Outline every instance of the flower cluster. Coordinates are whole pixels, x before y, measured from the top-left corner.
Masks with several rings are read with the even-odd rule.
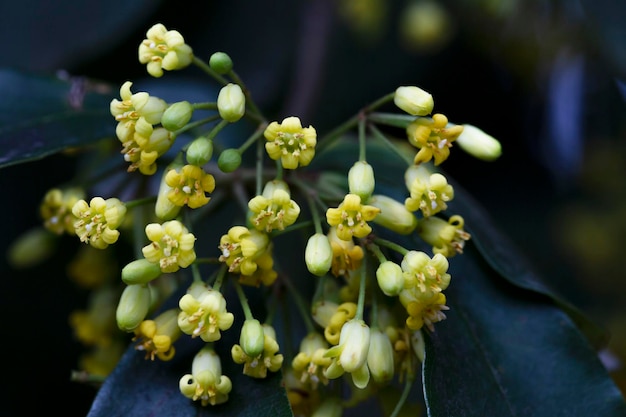
[[[455,195],[453,187],[437,167],[446,160],[456,140],[485,160],[500,148],[472,129],[463,137],[464,126],[449,123],[445,115],[433,112],[433,96],[416,86],[404,86],[361,111],[345,125],[318,140],[316,129],[294,116],[271,122],[261,113],[234,70],[232,59],[222,52],[213,53],[207,64],[196,57],[180,33],[158,24],[149,29],[138,50],[139,60],[154,78],[195,64],[222,86],[216,100],[199,103],[184,101],[168,103],[145,92],[131,92],[132,81],[122,84],[120,98],[110,101],[110,112],[117,123],[115,131],[128,165],[127,175],[141,178],[141,188],[119,183],[118,189],[137,198],[125,200],[95,196],[88,203],[84,198],[88,186],[50,190],[39,209],[45,227],[56,234],[69,233],[101,251],[118,242],[123,223],[128,222],[134,232],[125,234],[136,254],[122,269],[119,291],[102,295],[90,310],[72,315],[72,323],[78,338],[91,345],[112,345],[112,328],[131,334],[135,348],[156,365],[179,354],[176,345],[190,338],[202,344],[190,360],[191,372],[180,377],[179,393],[202,406],[216,406],[227,401],[231,392],[240,389],[222,370],[222,360],[232,360],[246,376],[260,380],[281,370],[292,407],[310,415],[328,412],[338,416],[344,409],[333,384],[346,383],[355,389],[354,401],[388,385],[397,376],[400,381],[414,379],[417,365],[423,358],[423,332],[435,332],[435,325],[446,319],[447,301],[444,292],[451,283],[448,260],[461,253],[470,238],[461,215],[444,216]],[[388,193],[388,187],[377,187],[378,158],[367,159],[367,151],[378,138],[396,150],[398,164],[405,163],[394,183],[403,185],[404,196]],[[333,144],[344,139],[347,145],[341,169],[316,167],[315,155],[334,152]],[[237,148],[217,134],[234,123],[254,123],[256,128]],[[280,341],[292,334],[289,323],[307,328],[295,354],[281,353]],[[418,150],[407,158],[405,143],[395,143],[375,126],[397,127],[400,119],[406,142]],[[213,344],[226,343],[223,334],[239,328],[239,342],[230,346],[230,358],[220,358]],[[81,259],[72,274],[101,265],[90,258]],[[392,102],[408,115],[380,113],[377,108]],[[263,308],[249,302],[245,291],[261,291]],[[414,245],[413,236],[432,248],[428,253],[405,245]],[[166,309],[160,309],[177,288],[182,295]],[[214,112],[208,118],[191,121],[199,109]],[[253,163],[246,153],[252,144],[257,144]],[[309,299],[302,293],[314,279]],[[345,134],[353,129],[357,132],[355,142]],[[157,173],[155,183],[142,180]],[[293,318],[292,302],[301,316]]]

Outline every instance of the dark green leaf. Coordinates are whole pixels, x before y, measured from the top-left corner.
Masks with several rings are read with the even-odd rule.
[[[548,417],[601,415],[605,417],[626,415],[626,403],[594,351],[567,315],[554,304],[549,297],[534,292],[522,290],[506,281],[486,263],[474,245],[470,244],[465,254],[454,258],[451,266],[452,282],[446,292],[450,309],[447,313],[448,319],[437,324],[435,332],[426,337],[426,358],[423,370],[425,394],[430,416],[500,416],[544,416]]]
[[[115,131],[115,122],[109,111],[110,100],[118,95],[105,85],[96,86],[87,80],[80,78],[65,81],[57,78],[28,75],[9,70],[0,70],[0,89],[3,93],[3,99],[0,105],[0,168],[44,157],[70,147],[89,144],[108,136],[114,137]]]

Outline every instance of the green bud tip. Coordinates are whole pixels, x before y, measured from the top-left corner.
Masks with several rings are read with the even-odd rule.
[[[235,170],[241,165],[242,160],[241,155],[237,149],[225,149],[220,155],[218,159],[218,166],[221,171],[227,173],[233,172]]]
[[[223,52],[216,52],[211,55],[209,62],[209,66],[216,72],[221,75],[229,73],[233,69],[233,64],[232,60],[229,55]]]

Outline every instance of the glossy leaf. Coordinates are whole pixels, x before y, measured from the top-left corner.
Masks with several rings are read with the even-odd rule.
[[[505,280],[486,263],[474,245],[470,244],[465,253],[451,262],[452,281],[446,292],[450,309],[446,320],[437,324],[435,332],[426,337],[426,357],[423,369],[424,392],[430,416],[531,416],[540,417],[603,415],[607,417],[626,415],[626,403],[594,351],[566,313],[553,304],[549,297],[515,287]]]
[[[89,144],[108,136],[115,137],[115,124],[109,110],[109,102],[118,94],[105,85],[96,85],[82,78],[63,80],[57,78],[29,75],[10,70],[0,70],[0,89],[3,93],[3,99],[0,105],[0,168],[11,165],[41,158],[72,147]]]

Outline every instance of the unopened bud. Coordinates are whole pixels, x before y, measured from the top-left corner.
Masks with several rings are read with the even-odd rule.
[[[220,90],[217,101],[218,112],[219,112],[221,118],[232,123],[238,121],[245,114],[245,96],[239,84],[229,83]]]
[[[455,142],[462,149],[469,154],[479,159],[487,161],[492,161],[500,157],[502,150],[500,142],[480,129],[472,125],[464,124],[462,132]]]
[[[394,372],[393,348],[390,340],[386,333],[385,333],[379,329],[372,329],[370,337],[370,345],[368,353],[367,362],[370,372],[374,380],[378,383],[387,383],[393,378]]]
[[[213,151],[213,142],[206,137],[200,136],[192,141],[187,149],[186,154],[186,158],[188,163],[192,165],[201,166],[207,163],[211,159]]]
[[[418,223],[416,216],[406,208],[405,204],[401,203],[390,197],[383,195],[374,195],[368,200],[368,204],[380,209],[379,214],[374,218],[373,222],[382,226],[399,234],[408,235],[414,231]]]
[[[366,362],[370,343],[370,329],[363,320],[353,319],[345,323],[341,329],[340,340],[339,344],[344,346],[340,356],[340,362],[345,372],[352,372],[358,369]]]
[[[432,95],[421,89],[415,86],[403,86],[396,89],[394,97],[394,103],[401,109],[409,114],[416,116],[424,116],[428,115],[433,111],[434,103]]]
[[[127,264],[122,270],[121,275],[122,281],[128,285],[137,284],[146,284],[160,276],[162,272],[159,264],[150,262],[146,259],[137,259]]]
[[[218,159],[218,166],[221,171],[227,173],[233,172],[235,170],[241,165],[242,160],[240,152],[236,149],[231,148],[223,151],[220,155]]]
[[[364,161],[358,161],[349,169],[348,176],[349,192],[361,196],[361,201],[364,205],[368,200],[374,190],[375,184],[374,172],[371,165]]]
[[[194,110],[191,104],[187,101],[181,101],[168,106],[163,115],[161,121],[162,126],[166,128],[169,131],[175,131],[182,128],[191,120]]]
[[[305,262],[308,270],[313,274],[319,276],[325,275],[330,269],[332,264],[333,254],[332,248],[327,236],[322,233],[316,233],[308,239],[305,251]]]
[[[116,319],[118,327],[123,331],[130,332],[137,328],[146,317],[148,313],[151,302],[150,289],[147,285],[135,284],[133,285],[128,285],[124,290],[120,298],[116,312]]]
[[[399,265],[391,261],[385,261],[378,266],[376,273],[376,275],[379,286],[385,295],[390,296],[396,296],[401,292],[404,287],[404,282],[403,271]]]
[[[259,321],[255,319],[248,319],[244,321],[240,335],[240,345],[244,352],[251,358],[256,358],[264,351],[264,332],[263,327]]]
[[[160,220],[165,221],[173,220],[179,213],[182,207],[183,206],[178,206],[171,202],[168,195],[172,189],[166,182],[165,179],[168,172],[172,169],[180,169],[183,165],[182,161],[176,159],[166,167],[162,175],[157,196],[157,200],[155,206],[155,214]]]
[[[223,52],[214,52],[209,59],[209,66],[216,72],[221,75],[229,73],[233,69],[233,64],[232,60],[229,55]]]

